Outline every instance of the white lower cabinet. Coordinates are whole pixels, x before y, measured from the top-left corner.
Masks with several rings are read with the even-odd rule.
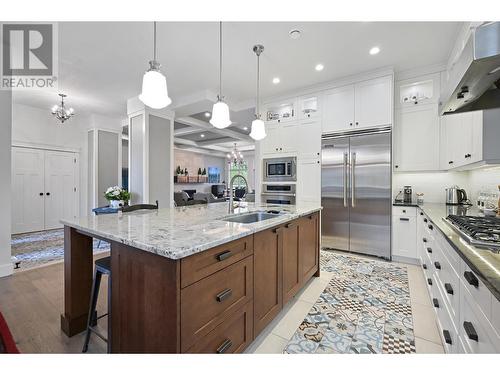
[[[447,353],[500,353],[500,302],[490,292],[480,279],[468,266],[446,240],[444,236],[432,223],[423,210],[418,208],[416,218],[418,235],[416,240],[417,256],[420,261],[428,289],[431,302],[435,309],[440,333],[444,348]]]
[[[416,227],[416,207],[394,207],[392,221],[393,219],[392,228],[392,256],[416,260],[417,256]]]

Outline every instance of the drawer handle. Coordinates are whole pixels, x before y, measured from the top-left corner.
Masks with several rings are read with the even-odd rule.
[[[409,221],[409,218],[400,218],[400,221]]]
[[[274,228],[272,231],[272,232],[277,234],[281,232],[282,230],[281,226],[280,228]]]
[[[426,224],[428,221],[425,217],[423,220]]]
[[[428,227],[430,230],[433,230],[433,226],[429,224]]]
[[[422,265],[423,269],[427,269],[427,265],[425,263]]]
[[[428,253],[432,253],[433,252],[432,249],[433,248],[427,247],[427,251]]]
[[[478,342],[478,335],[472,323],[467,321],[464,321],[463,326],[467,335],[469,339]]]
[[[439,262],[436,261],[434,264],[436,269],[441,270],[441,266]]]
[[[433,306],[437,308],[439,308],[439,302],[437,298],[434,298],[433,301]]]
[[[230,339],[226,339],[216,350],[217,355],[218,354],[222,354],[226,352],[232,345],[232,341]]]
[[[288,229],[295,227],[297,225],[294,223],[289,223],[284,226]]]
[[[221,302],[228,298],[232,295],[232,290],[230,289],[225,289],[225,290],[216,295],[216,300],[219,302]]]
[[[448,330],[443,330],[443,334],[446,344],[452,345],[452,341],[451,336]]]
[[[424,243],[427,243],[427,239],[425,238],[422,239]]]
[[[477,277],[471,272],[469,271],[465,271],[464,274],[464,276],[467,282],[477,288],[479,287],[479,281]]]
[[[428,278],[427,281],[429,285],[432,285],[432,279],[430,278]]]
[[[452,284],[446,283],[444,285],[445,289],[448,294],[453,295],[454,293],[454,291],[451,285]]]
[[[227,259],[233,255],[231,252],[232,251],[225,251],[216,255],[216,259],[219,261],[223,261],[223,260]]]

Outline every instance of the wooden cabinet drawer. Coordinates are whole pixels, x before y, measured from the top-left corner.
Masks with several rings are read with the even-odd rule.
[[[181,260],[181,289],[228,266],[239,261],[253,253],[253,234],[246,237],[221,245],[210,250],[199,253]]]
[[[188,351],[190,353],[208,353],[213,354],[236,353],[240,353],[250,344],[253,339],[253,303],[251,302],[233,314],[227,319],[204,337],[199,339]]]
[[[181,290],[181,350],[185,351],[201,338],[234,313],[253,298],[253,257],[250,256]]]
[[[393,206],[392,211],[392,215],[395,216],[408,216],[415,217],[416,215],[416,207],[402,206]]]

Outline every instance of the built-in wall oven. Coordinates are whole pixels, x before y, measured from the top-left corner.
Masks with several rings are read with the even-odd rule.
[[[263,184],[262,189],[262,202],[268,204],[290,204],[294,205],[296,201],[296,184]]]
[[[296,157],[285,157],[283,158],[268,158],[263,160],[263,170],[264,174],[263,178],[264,182],[296,181]]]

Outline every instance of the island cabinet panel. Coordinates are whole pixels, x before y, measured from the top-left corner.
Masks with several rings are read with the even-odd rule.
[[[299,239],[300,230],[297,221],[295,221],[285,225],[283,232],[283,305],[285,304],[297,293],[301,286],[302,276],[302,271],[300,262]]]
[[[199,340],[222,323],[230,319],[242,309],[253,297],[253,257],[250,256],[181,290],[181,350],[186,351]]]
[[[301,279],[301,286],[306,282],[314,275],[319,277],[319,214],[315,213],[302,218],[298,220],[299,234],[299,245],[298,245],[300,253]]]
[[[211,354],[238,353],[242,352],[253,340],[253,303],[251,302],[246,304],[243,308],[239,310],[205,336],[197,341],[187,352],[190,353],[207,353]]]
[[[202,252],[181,260],[181,287],[183,288],[228,266],[239,261],[248,256],[253,254],[253,235],[245,237]]]
[[[112,242],[111,247],[112,288],[111,307],[111,353],[178,353],[180,349],[180,266],[179,262],[147,252],[119,243]]]
[[[254,279],[254,337],[256,337],[272,320],[280,311],[283,305],[282,255],[283,251],[282,242],[283,228],[279,227],[262,231],[254,234],[254,271],[256,276]]]

